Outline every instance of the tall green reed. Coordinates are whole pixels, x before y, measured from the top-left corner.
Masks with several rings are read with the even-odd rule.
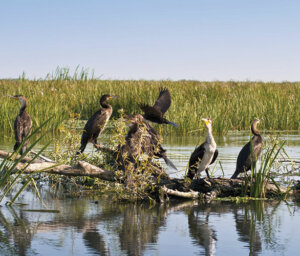
[[[224,134],[229,130],[243,130],[248,128],[250,121],[257,115],[264,119],[264,129],[271,130],[299,130],[300,110],[300,98],[296,96],[300,94],[300,83],[294,83],[286,82],[278,83],[219,81],[211,82],[189,81],[171,81],[167,80],[157,81],[103,80],[95,79],[86,69],[76,70],[73,75],[69,69],[59,68],[53,73],[42,80],[30,80],[24,79],[25,75],[16,80],[0,80],[0,87],[3,95],[25,94],[29,102],[28,111],[33,119],[33,123],[36,127],[53,114],[52,122],[47,125],[47,129],[55,133],[59,132],[63,122],[73,114],[79,114],[82,119],[88,119],[94,112],[100,108],[99,99],[102,94],[109,93],[121,96],[112,103],[114,110],[124,109],[125,113],[142,113],[138,104],[143,103],[153,105],[159,94],[159,87],[167,87],[170,91],[172,98],[172,103],[166,114],[168,119],[179,124],[178,128],[166,125],[154,126],[164,134],[186,134],[192,130],[198,129],[201,124],[201,118],[206,117],[212,118],[214,122],[214,132],[218,134]],[[13,120],[18,111],[18,106],[4,97],[0,106],[0,114],[1,118],[0,129],[7,134],[12,131]],[[112,118],[118,118],[118,112],[114,111]]]

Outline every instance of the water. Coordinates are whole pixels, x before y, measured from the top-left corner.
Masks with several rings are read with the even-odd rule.
[[[41,192],[45,205],[50,209],[57,209],[60,213],[29,212],[25,209],[45,209],[40,201],[34,197],[30,191],[23,194],[18,201],[27,204],[23,206],[0,206],[0,255],[273,255],[298,255],[300,231],[300,201],[278,202],[278,201],[238,203],[216,201],[206,204],[195,201],[174,200],[161,205],[113,203],[109,198],[88,197],[74,198],[58,198],[46,188],[42,188]],[[179,172],[169,169],[170,176],[182,178],[190,155],[199,141],[198,137],[165,138],[164,146],[168,151],[168,155],[178,168]],[[218,158],[223,166],[225,177],[229,177],[233,173],[237,156],[240,149],[249,140],[249,133],[232,133],[227,136],[216,138],[220,154]],[[296,161],[300,161],[300,135],[289,133],[279,133],[280,138],[287,140],[286,150],[291,158]],[[214,172],[215,176],[223,175],[219,164],[217,164]],[[1,145],[0,149],[7,150],[11,148],[12,142]]]
[[[151,206],[147,204],[130,204],[112,203],[107,200],[95,204],[95,199],[83,199],[53,200],[45,201],[49,207],[60,210],[60,213],[42,213],[21,211],[21,209],[40,207],[37,202],[31,202],[25,207],[1,207],[0,212],[0,229],[1,233],[0,254],[5,255],[153,255],[298,255],[300,231],[300,202],[291,202],[287,204],[283,202],[265,202],[259,201],[242,204],[226,202],[213,202],[207,205],[191,201],[173,201],[168,204]]]

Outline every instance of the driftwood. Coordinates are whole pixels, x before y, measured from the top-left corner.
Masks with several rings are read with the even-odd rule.
[[[34,163],[27,166],[23,173],[33,173],[44,172],[52,174],[57,174],[69,176],[88,176],[93,178],[97,178],[108,181],[115,181],[114,177],[114,173],[110,171],[106,171],[98,167],[83,161],[79,161],[77,165],[76,166],[72,166],[63,164],[52,163],[48,162],[38,163]],[[24,168],[26,164],[22,163],[17,165],[14,171],[15,172]]]
[[[175,197],[197,199],[201,198],[209,200],[213,199],[217,197],[241,196],[244,185],[244,180],[240,178],[236,179],[220,178],[209,179],[205,178],[192,180],[190,183],[182,179],[171,179],[166,176],[158,180],[154,179],[156,190],[156,198],[161,201],[164,201],[168,196]],[[86,176],[112,182],[116,182],[114,171],[108,171],[84,161],[80,161],[74,166],[49,162],[42,162],[38,160],[29,165],[24,169],[24,173],[38,173],[42,172],[70,176]],[[281,193],[287,193],[287,189],[281,186],[279,191],[275,184],[270,183],[266,185],[266,195],[270,197],[278,195]],[[24,163],[19,163],[16,167],[14,172],[21,170],[28,164]],[[5,158],[9,153],[0,150],[0,158]],[[22,160],[30,161],[30,157],[27,157]],[[297,187],[294,191],[299,190]]]

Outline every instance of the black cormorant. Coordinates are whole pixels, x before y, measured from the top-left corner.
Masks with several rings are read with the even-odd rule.
[[[140,104],[140,107],[145,114],[142,116],[146,119],[152,122],[154,122],[160,124],[168,124],[172,125],[176,127],[179,126],[175,123],[170,121],[163,117],[165,113],[169,108],[171,104],[171,96],[169,90],[165,88],[161,88],[159,96],[154,105],[155,106],[151,106],[144,104]]]
[[[189,163],[189,167],[187,176],[191,179],[193,179],[195,175],[199,175],[201,172],[205,170],[208,178],[209,178],[208,167],[213,163],[214,163],[218,155],[218,153],[217,146],[212,133],[212,120],[208,118],[206,118],[201,119],[204,121],[207,128],[207,132],[206,141],[198,147],[195,149],[190,158]]]
[[[27,103],[28,103],[26,98],[22,95],[17,95],[13,96],[7,95],[10,97],[20,101],[21,105],[19,112],[19,113],[16,118],[14,124],[14,128],[15,138],[16,142],[14,146],[14,151],[16,151],[24,140],[27,135],[30,135],[31,130],[32,126],[32,121],[30,116],[26,111]],[[26,150],[29,140],[27,139],[24,143],[20,151],[20,154],[23,154]]]
[[[254,168],[256,164],[256,162],[262,150],[262,138],[257,128],[257,124],[261,121],[260,120],[255,118],[252,124],[251,129],[252,132],[254,136],[252,138],[241,150],[239,154],[237,159],[236,170],[234,174],[232,175],[231,179],[237,178],[237,176],[241,173],[247,172],[247,171],[251,169],[251,162]],[[252,157],[253,157],[252,162],[251,159],[251,151],[250,153],[251,143],[252,145],[253,150]]]
[[[130,121],[130,130],[129,130],[125,140],[125,144],[119,147],[119,160],[124,167],[124,158],[131,162],[136,163],[138,159],[137,158],[141,155],[145,153],[151,158],[153,157],[159,158],[163,158],[166,164],[172,168],[177,169],[175,166],[167,156],[166,154],[166,150],[162,147],[160,143],[161,141],[160,137],[154,128],[144,119],[142,115],[138,114],[134,115],[128,115],[127,119]]]
[[[77,152],[78,154],[83,152],[85,149],[88,142],[92,142],[96,147],[97,143],[97,139],[100,133],[104,130],[105,126],[110,118],[113,110],[111,105],[109,105],[106,101],[116,97],[118,96],[107,95],[103,95],[100,99],[100,104],[103,108],[99,110],[90,117],[84,127],[83,133],[82,133],[80,151],[81,152]]]

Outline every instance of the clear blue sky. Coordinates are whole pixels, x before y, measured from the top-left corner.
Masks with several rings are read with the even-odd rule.
[[[78,65],[95,70],[95,75],[107,79],[164,79],[227,80],[300,81],[300,0],[147,0],[47,0],[9,0],[0,2],[0,78],[16,78],[24,72],[31,78],[40,78],[55,70],[57,66],[74,68]]]

